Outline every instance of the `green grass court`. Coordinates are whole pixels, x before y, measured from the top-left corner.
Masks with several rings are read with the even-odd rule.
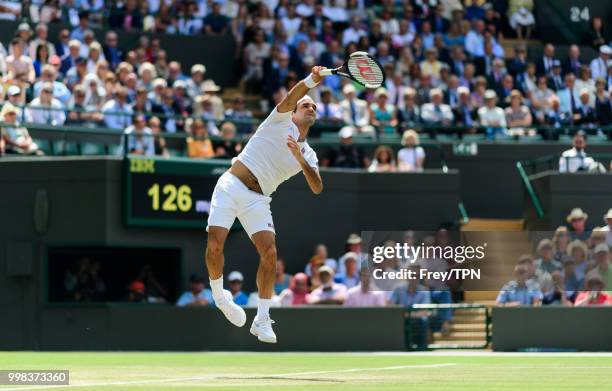
[[[154,353],[150,352],[130,353],[115,352],[107,353],[50,353],[10,352],[0,353],[0,369],[70,369],[70,386],[0,386],[0,390],[202,390],[240,390],[251,389],[274,390],[527,390],[612,390],[612,354],[507,354],[463,352],[458,351],[419,354],[377,353]]]

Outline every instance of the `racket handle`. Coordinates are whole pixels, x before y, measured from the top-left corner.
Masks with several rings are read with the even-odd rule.
[[[327,76],[332,75],[334,70],[332,69],[325,69],[323,70],[322,70],[318,73],[322,76]]]

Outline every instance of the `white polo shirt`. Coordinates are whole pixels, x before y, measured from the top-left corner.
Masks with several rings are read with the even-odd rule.
[[[270,115],[262,122],[243,150],[237,157],[256,177],[264,195],[270,196],[280,184],[301,171],[301,166],[291,153],[287,145],[287,138],[290,134],[297,141],[299,137],[299,130],[290,117],[293,112],[281,113],[275,107]],[[305,159],[311,167],[318,170],[318,161],[315,151],[305,142],[298,142]]]

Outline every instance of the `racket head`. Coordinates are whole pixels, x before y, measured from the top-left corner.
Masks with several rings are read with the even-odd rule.
[[[353,80],[366,87],[374,89],[379,87],[384,84],[386,77],[384,70],[380,62],[366,52],[358,51],[352,53],[347,60],[343,68],[344,68]]]

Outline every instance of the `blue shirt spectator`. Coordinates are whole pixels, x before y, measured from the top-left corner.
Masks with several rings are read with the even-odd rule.
[[[232,271],[228,276],[229,287],[229,291],[232,293],[234,302],[238,305],[243,306],[247,304],[249,295],[242,291],[242,289],[244,278],[241,272],[237,271]]]
[[[516,265],[514,273],[515,279],[505,284],[502,288],[498,295],[497,300],[497,305],[515,306],[519,305],[532,306],[539,305],[543,298],[542,292],[534,287],[527,284],[528,271],[526,266],[522,265]]]
[[[418,285],[414,285],[408,288],[402,287],[396,288],[391,295],[390,302],[394,304],[401,305],[407,308],[411,307],[417,304],[431,304],[431,298],[430,291],[426,287]]]
[[[123,87],[117,91],[115,99],[109,101],[102,106],[102,111],[104,114],[104,122],[107,128],[123,130],[132,124],[132,117],[133,111],[130,105],[126,103],[127,95],[127,90]]]
[[[151,128],[146,127],[146,121],[144,115],[137,115],[134,121],[134,125],[130,126],[124,131],[128,138],[127,145],[128,153],[146,156],[155,156],[155,142]]]
[[[178,300],[176,305],[182,307],[209,306],[213,305],[213,298],[211,290],[205,289],[204,282],[204,278],[194,275],[190,279],[190,290],[183,293]]]

